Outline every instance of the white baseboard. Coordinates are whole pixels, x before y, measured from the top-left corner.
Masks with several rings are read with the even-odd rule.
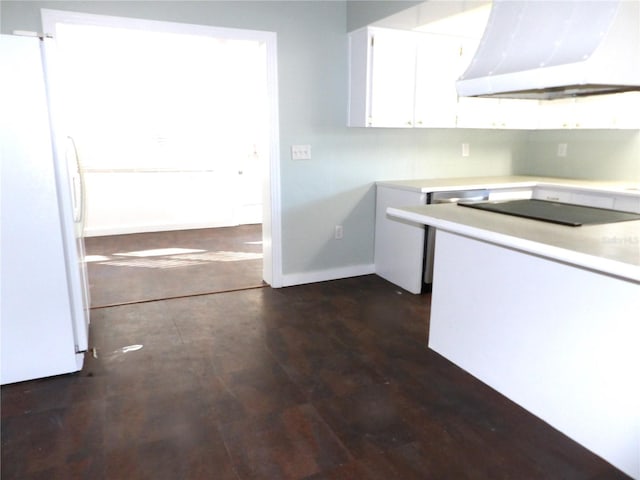
[[[282,279],[282,287],[299,285],[353,277],[358,276],[367,275],[375,273],[375,264],[366,264],[317,271],[291,274],[283,274]]]

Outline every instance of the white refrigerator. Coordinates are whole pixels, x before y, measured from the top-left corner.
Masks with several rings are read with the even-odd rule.
[[[0,383],[4,384],[68,373],[81,370],[88,346],[89,302],[82,233],[82,181],[73,140],[55,129],[55,107],[46,62],[51,56],[45,53],[54,46],[36,37],[0,35],[0,215],[1,219],[0,242]]]

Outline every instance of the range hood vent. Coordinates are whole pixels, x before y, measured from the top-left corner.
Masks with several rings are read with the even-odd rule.
[[[494,0],[486,28],[475,55],[468,68],[456,83],[459,96],[482,96],[512,98],[552,99],[640,90],[640,0],[576,0],[546,1]]]

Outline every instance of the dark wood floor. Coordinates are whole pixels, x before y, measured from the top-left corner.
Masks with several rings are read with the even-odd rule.
[[[88,269],[92,307],[99,307],[197,294],[217,292],[262,285],[262,235],[261,224],[232,227],[92,237],[85,238],[86,252],[89,256]],[[165,249],[179,249],[173,252]]]
[[[97,350],[97,359],[89,356],[81,373],[2,387],[2,480],[21,479],[210,479],[221,480],[268,479],[405,479],[626,479],[619,471],[426,348],[430,296],[407,295],[377,276],[363,277],[280,289],[262,288],[97,309],[92,310],[91,343]]]

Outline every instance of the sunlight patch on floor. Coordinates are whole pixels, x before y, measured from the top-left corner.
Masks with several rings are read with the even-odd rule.
[[[172,249],[160,249],[137,252],[131,252],[127,254],[118,253],[113,255],[135,258],[119,258],[111,259],[108,257],[96,255],[96,260],[91,260],[101,265],[128,267],[157,268],[163,269],[203,265],[214,262],[227,262],[253,260],[263,259],[263,253],[245,252],[195,250],[174,248]],[[159,252],[161,251],[197,252],[195,253],[190,253],[162,254],[154,253],[150,255],[132,255],[144,252]]]
[[[248,260],[263,259],[263,253],[244,252],[222,251],[215,251],[213,252],[209,252],[198,254],[187,254],[177,255],[176,258],[194,260],[202,260],[212,262],[224,262]]]
[[[161,258],[133,258],[131,259],[121,259],[104,262],[100,262],[99,265],[104,265],[124,267],[158,268],[162,269],[182,267],[187,267],[200,265],[207,262],[188,260],[184,260],[168,258],[167,259]]]
[[[87,255],[84,257],[84,261],[88,263],[106,261],[110,259],[110,257],[102,255]]]
[[[138,257],[144,257],[163,256],[180,254],[191,253],[195,253],[206,252],[206,250],[198,249],[174,248],[162,248],[160,249],[153,249],[137,251],[121,253],[114,253],[113,255],[117,256]]]

